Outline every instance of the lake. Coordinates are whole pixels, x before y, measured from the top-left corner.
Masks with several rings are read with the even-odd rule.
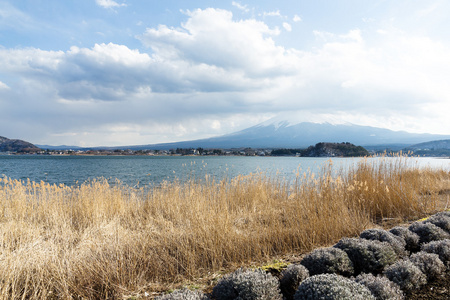
[[[232,178],[240,174],[245,175],[254,172],[264,172],[269,176],[278,176],[289,180],[294,179],[298,170],[302,174],[310,170],[315,173],[319,173],[323,165],[329,162],[331,158],[278,157],[214,156],[49,156],[27,155],[0,155],[0,176],[20,180],[43,181],[53,184],[75,185],[97,178],[104,178],[113,183],[118,179],[129,186],[137,186],[156,185],[165,180],[171,181],[175,179],[186,180],[190,178],[202,179],[207,174],[219,179],[226,178]],[[450,160],[435,158],[410,158],[412,164],[417,164],[422,167],[443,168],[450,171]],[[332,158],[333,166],[336,170],[340,167],[348,168],[363,158]]]

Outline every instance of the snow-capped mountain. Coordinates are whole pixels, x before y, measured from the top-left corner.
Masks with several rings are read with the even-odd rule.
[[[410,145],[437,140],[450,139],[450,135],[422,134],[410,133],[403,131],[394,131],[382,128],[356,125],[326,116],[321,117],[304,115],[299,119],[298,114],[290,116],[286,115],[276,117],[246,129],[230,134],[211,138],[170,143],[131,146],[111,147],[97,147],[93,149],[125,149],[140,150],[145,149],[164,150],[180,148],[218,148],[225,149],[250,147],[255,148],[305,148],[320,142],[338,143],[347,142],[357,145],[379,150],[388,148],[400,150]],[[44,148],[52,149],[51,145]]]
[[[261,148],[266,147],[272,148],[273,147],[297,148],[305,147],[321,142],[349,142],[358,145],[401,144],[413,144],[417,141],[427,141],[445,138],[445,136],[428,134],[418,134],[401,131],[394,131],[386,129],[366,126],[361,126],[348,123],[335,124],[327,122],[320,123],[312,122],[304,122],[293,124],[288,121],[277,121],[275,122],[262,124],[228,135],[212,139],[210,140],[218,139],[224,142],[227,140],[231,143],[241,142],[242,143],[246,142],[249,147]]]
[[[301,112],[296,112],[288,113],[290,112],[285,112],[274,117],[266,121],[259,124],[259,126],[273,126],[277,127],[283,126],[287,126],[287,127],[296,125],[300,123],[310,123],[323,124],[327,123],[333,125],[352,125],[352,124],[334,116],[329,114],[324,114],[318,115],[305,112],[299,113]]]
[[[202,147],[203,148],[221,148],[225,149],[246,147],[257,148],[304,148],[320,142],[348,142],[358,145],[366,146],[375,145],[409,145],[434,140],[445,139],[449,139],[450,135],[422,134],[410,133],[403,131],[393,131],[388,129],[366,126],[362,126],[331,119],[330,118],[315,120],[308,118],[303,118],[301,122],[297,122],[293,119],[276,117],[252,127],[233,133],[221,136],[205,139],[172,143],[141,146],[136,147],[151,149],[192,148]],[[310,119],[309,121],[303,121],[305,119]]]

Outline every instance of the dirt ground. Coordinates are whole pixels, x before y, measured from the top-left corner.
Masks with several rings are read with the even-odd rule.
[[[406,299],[418,300],[433,299],[443,300],[446,299],[450,299],[450,272],[447,272],[446,277],[434,281],[428,284],[422,288],[416,291],[409,295],[406,295]]]

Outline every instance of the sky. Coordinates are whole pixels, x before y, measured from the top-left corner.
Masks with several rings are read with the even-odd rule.
[[[28,141],[42,145],[109,146],[152,144],[206,138],[235,132],[284,114],[297,115],[299,123],[304,115],[309,120],[329,120],[422,133],[450,134],[450,0],[309,0],[249,1],[176,0],[0,0],[0,136]]]

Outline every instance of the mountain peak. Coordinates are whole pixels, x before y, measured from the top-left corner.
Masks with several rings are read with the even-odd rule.
[[[285,112],[287,113],[282,113],[268,120],[257,125],[255,125],[259,127],[274,126],[276,130],[281,127],[288,127],[297,125],[303,123],[325,124],[334,125],[353,125],[352,123],[346,122],[330,114],[313,114],[305,112]]]

